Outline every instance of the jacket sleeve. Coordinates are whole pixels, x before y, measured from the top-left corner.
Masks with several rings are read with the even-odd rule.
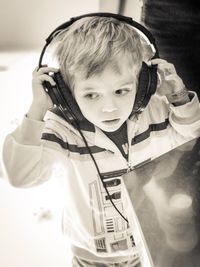
[[[170,108],[169,119],[170,123],[175,130],[181,135],[185,137],[189,137],[194,138],[200,136],[200,104],[197,96],[195,92],[194,92],[189,91],[189,96],[191,101],[183,105],[179,106],[175,106],[172,104],[170,104]]]
[[[55,162],[55,158],[62,160],[62,156],[60,152],[58,147],[53,148],[54,144],[51,144],[51,148],[50,148],[44,144],[48,141],[42,140],[41,141],[41,137],[45,122],[43,122],[32,120],[26,117],[24,117],[21,125],[17,127],[15,131],[7,135],[4,142],[3,147],[2,155],[3,165],[3,169],[6,177],[11,184],[16,187],[29,187],[40,184],[46,181],[51,177]]]

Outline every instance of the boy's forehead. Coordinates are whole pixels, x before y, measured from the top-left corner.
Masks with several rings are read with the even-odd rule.
[[[75,76],[75,85],[79,84],[79,88],[81,88],[85,90],[85,88],[89,90],[94,88],[92,87],[98,87],[104,84],[112,86],[124,86],[128,84],[132,84],[136,79],[136,74],[135,76],[136,71],[134,69],[128,68],[124,66],[122,67],[121,65],[120,73],[115,70],[112,66],[107,65],[101,72],[93,74],[92,76],[88,77],[87,78],[80,74]]]

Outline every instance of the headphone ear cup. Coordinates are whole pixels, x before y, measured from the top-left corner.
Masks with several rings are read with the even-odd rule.
[[[157,84],[157,67],[156,65],[152,65],[148,66],[144,61],[142,64],[141,70],[139,74],[138,85],[137,91],[133,108],[131,116],[132,115],[136,113],[141,113],[145,108],[149,102],[150,99],[152,95],[156,92]]]
[[[46,80],[43,84],[46,90],[45,90],[49,95],[55,105],[51,110],[53,112],[62,117],[76,128],[78,127],[80,129],[94,132],[94,125],[87,120],[83,115],[78,105],[71,92],[71,91],[64,81],[64,80],[60,72],[57,72],[50,76],[54,79],[54,80],[56,84],[57,85],[53,86],[48,82]]]
[[[62,106],[71,116],[75,120],[80,122],[85,120],[85,118],[82,113],[77,103],[72,94],[70,89],[66,84],[60,72],[57,72],[53,74],[53,78],[56,83],[57,87],[57,89],[62,97],[64,104],[62,104]],[[72,119],[72,118],[70,119],[71,121]]]

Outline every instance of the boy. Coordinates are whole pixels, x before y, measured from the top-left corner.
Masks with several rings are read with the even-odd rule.
[[[82,127],[82,132],[87,143],[88,148],[78,130],[61,117],[56,108],[46,111],[53,106],[50,97],[44,93],[42,83],[47,80],[54,86],[54,81],[48,74],[58,70],[50,67],[43,67],[33,72],[33,100],[29,110],[22,123],[15,131],[7,136],[4,145],[3,158],[6,171],[11,184],[18,187],[27,187],[42,183],[50,178],[53,167],[58,164],[63,171],[67,184],[66,192],[69,202],[65,211],[63,222],[63,230],[72,242],[73,266],[141,266],[140,243],[135,223],[131,220],[133,211],[123,185],[122,174],[136,165],[147,160],[152,159],[189,140],[200,134],[200,109],[196,94],[186,90],[182,81],[176,73],[174,66],[161,59],[152,59],[151,64],[158,64],[159,83],[157,87],[157,93],[151,99],[148,105],[142,113],[131,115],[137,89],[138,77],[143,59],[143,46],[138,33],[130,26],[113,18],[97,17],[87,17],[74,23],[55,38],[57,45],[55,53],[59,64],[60,71],[66,84],[68,84],[77,103],[86,120],[91,123],[92,127]]]

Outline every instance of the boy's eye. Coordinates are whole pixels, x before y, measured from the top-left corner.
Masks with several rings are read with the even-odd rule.
[[[85,98],[93,100],[94,99],[98,98],[99,94],[95,93],[89,93],[83,96],[85,97]]]
[[[115,91],[115,94],[118,95],[123,95],[121,96],[125,95],[131,91],[131,89],[127,88],[122,88],[124,89],[119,89]]]

